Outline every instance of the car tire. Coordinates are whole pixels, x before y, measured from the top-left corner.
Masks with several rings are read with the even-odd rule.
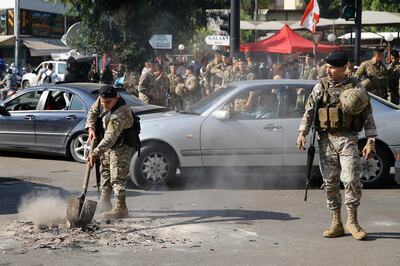
[[[381,144],[377,143],[376,146],[376,155],[372,158],[367,161],[363,158],[362,150],[366,142],[364,141],[359,143],[359,152],[361,160],[361,170],[362,168],[361,180],[364,188],[376,188],[384,184],[389,176],[391,164],[390,156]]]
[[[146,190],[159,188],[169,184],[176,176],[177,166],[178,161],[176,155],[168,148],[164,146],[155,144],[153,144],[142,147],[140,157],[138,157],[136,152],[131,160],[129,172],[133,183],[138,187]]]
[[[88,138],[88,134],[86,132],[82,132],[75,135],[74,135],[69,143],[69,148],[68,146],[70,156],[77,162],[84,163],[85,161],[84,152]]]
[[[30,87],[30,84],[28,80],[26,80],[22,82],[22,89],[24,89]]]

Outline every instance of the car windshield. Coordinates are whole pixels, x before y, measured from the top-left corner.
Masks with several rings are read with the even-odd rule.
[[[222,89],[219,90],[208,96],[204,98],[187,110],[186,111],[187,113],[196,114],[201,114],[204,112],[215,103],[224,95],[228,94],[229,93],[237,87],[233,86],[227,86],[226,88]]]

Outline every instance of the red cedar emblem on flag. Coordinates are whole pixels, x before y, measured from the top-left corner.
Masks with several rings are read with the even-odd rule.
[[[315,32],[315,29],[316,25],[319,21],[319,7],[317,1],[318,0],[310,0],[310,1],[305,11],[301,20],[301,24],[300,25],[308,29],[313,33]]]

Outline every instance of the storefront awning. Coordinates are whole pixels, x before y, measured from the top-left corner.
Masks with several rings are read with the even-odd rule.
[[[15,44],[15,41],[14,36],[10,35],[3,35],[5,36],[0,36],[0,45],[4,46],[13,45]]]
[[[53,53],[61,53],[69,51],[70,49],[62,43],[60,39],[50,38],[40,38],[26,37],[22,37],[21,39],[24,45],[28,48],[29,48],[31,56],[49,56]]]

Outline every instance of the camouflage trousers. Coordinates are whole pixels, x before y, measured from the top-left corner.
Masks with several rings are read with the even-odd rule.
[[[342,201],[340,190],[340,180],[343,183],[345,192],[345,204],[348,209],[354,209],[358,207],[360,203],[362,184],[360,180],[361,168],[361,163],[357,143],[358,137],[357,133],[345,132],[339,132],[331,133],[323,132],[319,134],[320,167],[324,182],[324,188],[326,193],[327,203],[327,207],[331,210],[340,209]]]
[[[125,191],[126,182],[129,174],[129,166],[131,158],[133,154],[134,149],[126,144],[121,147],[111,149],[101,156],[100,159],[101,187],[102,191],[109,191],[113,190],[116,197],[122,197],[126,196]]]

